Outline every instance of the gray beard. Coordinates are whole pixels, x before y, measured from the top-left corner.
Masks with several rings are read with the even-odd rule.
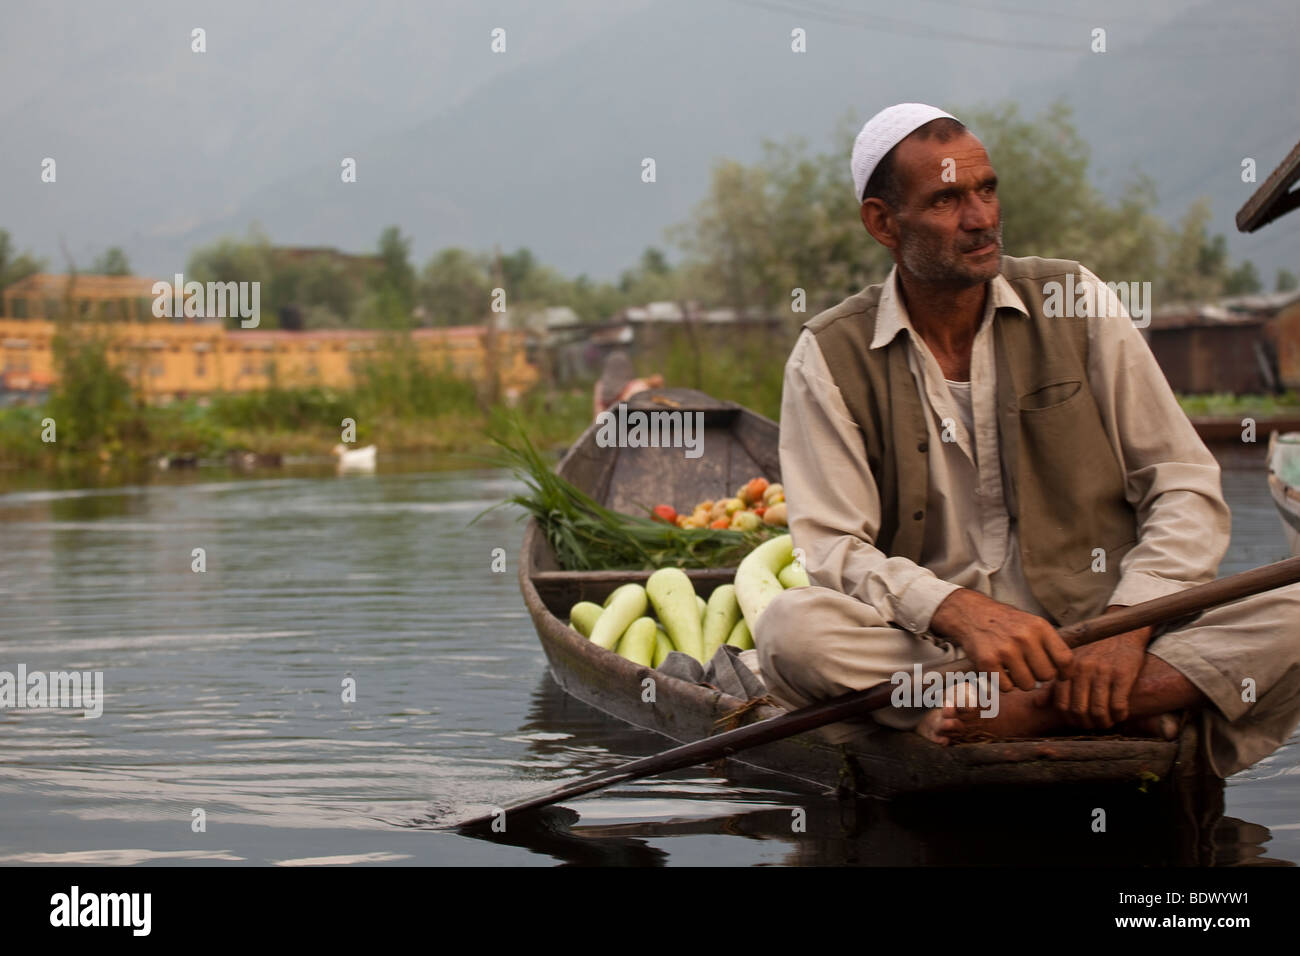
[[[946,255],[943,249],[912,233],[904,233],[901,237],[899,256],[904,267],[916,278],[930,285],[947,288],[964,289],[987,281],[997,274],[999,260],[995,259],[991,265],[974,269],[966,265],[959,252],[954,258]],[[996,230],[996,239],[999,257],[1003,247],[1003,228],[1000,220]]]

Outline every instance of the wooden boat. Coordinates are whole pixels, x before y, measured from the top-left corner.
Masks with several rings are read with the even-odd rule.
[[[1277,508],[1292,555],[1300,555],[1300,432],[1291,432],[1280,435],[1276,432],[1271,432],[1268,453],[1268,481],[1270,493]]]
[[[1176,741],[1117,737],[1040,739],[966,743],[946,748],[865,720],[847,743],[832,743],[828,732],[816,731],[741,753],[730,759],[804,783],[860,796],[883,797],[973,789],[994,790],[1061,784],[1111,786],[1146,791],[1159,780],[1158,791],[1188,793],[1223,784],[1210,776],[1198,745],[1196,721],[1189,720]],[[554,553],[534,520],[524,533],[519,573],[522,592],[557,683],[569,694],[606,713],[679,742],[690,742],[728,728],[779,715],[783,711],[767,703],[750,704],[707,686],[689,683],[633,663],[590,642],[566,624],[569,607],[581,600],[600,601],[622,582],[647,580],[651,571],[567,571],[558,567]],[[702,412],[704,426],[703,455],[688,459],[680,449],[598,447],[594,425],[572,446],[557,468],[560,474],[614,510],[643,514],[658,502],[682,504],[713,498],[758,474],[779,481],[778,425],[744,407],[685,389],[657,389],[632,397],[629,408]],[[734,578],[735,568],[686,571],[701,597]],[[654,678],[654,702],[643,702],[643,681]]]

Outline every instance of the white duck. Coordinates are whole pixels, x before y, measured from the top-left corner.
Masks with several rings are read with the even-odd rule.
[[[376,468],[376,455],[377,449],[375,445],[354,449],[350,449],[342,444],[338,444],[332,450],[338,460],[338,472],[374,472]]]

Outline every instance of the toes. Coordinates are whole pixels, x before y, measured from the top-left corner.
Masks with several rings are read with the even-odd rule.
[[[927,711],[915,728],[915,732],[924,738],[935,743],[942,743],[940,728],[942,721],[941,712],[932,710]]]
[[[1178,736],[1179,724],[1179,719],[1175,714],[1171,713],[1161,714],[1158,720],[1159,732],[1162,737],[1167,740],[1173,740]]]

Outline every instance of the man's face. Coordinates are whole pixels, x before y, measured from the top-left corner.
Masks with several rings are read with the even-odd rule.
[[[898,256],[904,268],[922,282],[945,288],[961,289],[987,282],[999,273],[1002,248],[1002,227],[996,174],[980,141],[967,131],[943,144],[934,138],[925,141],[913,137],[900,142],[895,162],[903,197],[901,206],[895,213],[898,226]]]

